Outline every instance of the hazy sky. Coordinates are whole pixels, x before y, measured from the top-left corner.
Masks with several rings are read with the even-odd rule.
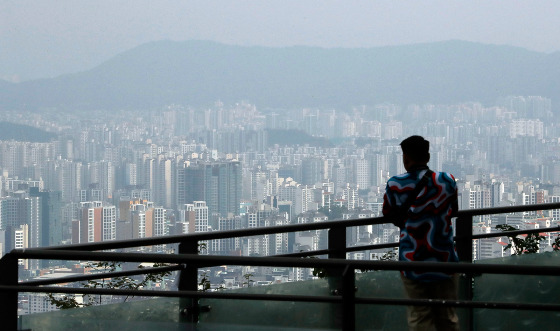
[[[504,1],[489,0],[479,1],[425,0],[421,1],[375,0],[364,1],[266,0],[194,1],[154,0],[110,0],[60,0],[52,1],[0,0],[0,78],[15,80],[59,75],[63,73],[88,69],[121,52],[146,42],[165,39],[178,40],[211,40],[230,44],[245,45],[280,46],[303,45],[329,47],[369,47],[427,42],[455,39],[495,44],[506,44],[544,52],[560,51],[560,0]]]

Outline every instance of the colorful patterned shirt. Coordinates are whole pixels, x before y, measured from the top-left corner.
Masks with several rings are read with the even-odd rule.
[[[434,172],[425,187],[419,192],[418,196],[409,209],[405,225],[400,232],[399,255],[399,261],[455,262],[459,261],[454,246],[451,218],[457,210],[457,189],[455,179],[451,174],[443,172]],[[397,208],[406,201],[408,196],[428,169],[427,167],[421,167],[401,175],[390,178],[387,184],[383,207],[383,214],[388,216],[393,208]],[[410,279],[422,281],[432,281],[449,278],[449,275],[441,272],[423,272],[407,271],[403,274]]]

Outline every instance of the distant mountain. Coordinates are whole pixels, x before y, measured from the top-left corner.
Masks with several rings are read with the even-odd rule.
[[[277,144],[281,146],[292,146],[298,144],[303,145],[307,144],[312,146],[321,147],[332,147],[332,143],[325,138],[312,136],[302,131],[296,130],[269,129],[267,128],[268,136],[268,144],[273,145]]]
[[[11,87],[13,84],[7,81],[0,79],[0,90],[1,90]]]
[[[202,41],[175,42],[162,41],[145,44],[123,53],[95,68],[86,72],[15,84],[0,84],[0,109],[36,109],[56,107],[62,109],[88,109],[151,108],[173,103],[197,106],[211,104],[218,99],[227,104],[245,100],[261,107],[338,107],[385,102],[413,103],[451,103],[469,101],[494,102],[497,97],[511,95],[539,95],[560,100],[560,53],[545,54],[514,47],[489,45],[457,41],[363,49],[300,47],[278,48],[232,46]]]
[[[48,142],[57,137],[57,135],[31,126],[24,125],[7,122],[0,122],[0,140],[12,140],[28,142]]]

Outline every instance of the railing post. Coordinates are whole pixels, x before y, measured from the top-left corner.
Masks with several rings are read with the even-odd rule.
[[[329,259],[333,258],[342,259],[346,258],[345,248],[346,250],[346,227],[342,226],[338,226],[336,227],[331,227],[328,231],[328,250],[334,250],[327,255]]]
[[[342,277],[342,307],[343,311],[342,320],[342,330],[347,331],[355,331],[355,274],[354,269],[347,266],[344,270]]]
[[[178,289],[181,291],[198,291],[198,267],[192,263],[187,263],[186,268],[180,271]],[[192,329],[196,329],[196,324],[198,320],[199,311],[198,306],[198,297],[193,297],[191,298],[181,298],[180,303],[181,312],[186,318],[187,322],[191,323]],[[189,240],[179,243],[178,254],[198,254],[198,241],[194,240]]]
[[[461,262],[472,263],[473,257],[472,230],[472,216],[459,216],[456,221],[456,247],[459,259]],[[472,301],[473,297],[473,275],[468,273],[464,275],[464,281],[460,290],[461,293],[465,296],[464,300]],[[466,308],[466,322],[465,320],[466,330],[473,330],[473,312],[472,308]]]
[[[328,230],[328,249],[332,251],[328,255],[328,259],[345,259],[346,255],[345,251],[346,247],[346,227],[342,226],[332,227]],[[328,281],[330,292],[338,296],[342,292],[343,286],[343,281],[342,277],[343,271],[341,268],[330,268],[326,270],[327,272]],[[333,322],[335,327],[341,330],[344,317],[342,316],[344,313],[344,304],[340,307],[334,307],[333,315]]]
[[[9,290],[0,292],[0,319],[2,322],[2,329],[9,330],[18,330],[18,317],[17,313],[18,305],[18,293],[14,288],[13,292]],[[0,284],[7,286],[17,286],[18,280],[18,259],[13,257],[11,254],[6,254],[0,261]]]
[[[328,248],[330,251],[328,255],[328,259],[345,259],[346,257],[345,248],[346,250],[346,227],[337,226],[339,227],[333,227],[328,230]],[[342,269],[338,268],[333,269],[328,269],[327,274],[329,278],[329,283],[331,286],[331,290],[336,291],[341,289],[341,285]]]
[[[456,247],[460,262],[472,263],[472,252],[473,248],[472,243],[472,216],[459,216],[456,221]]]

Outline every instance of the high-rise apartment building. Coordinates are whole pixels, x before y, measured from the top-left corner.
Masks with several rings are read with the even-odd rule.
[[[516,113],[518,118],[548,118],[552,117],[552,110],[551,99],[538,96],[510,96],[498,99],[498,104]]]
[[[347,185],[347,186],[343,191],[342,197],[346,202],[346,203],[348,210],[352,210],[357,208],[361,206],[357,187],[353,187],[349,185]]]
[[[181,221],[187,223],[187,232],[182,232],[185,233],[206,232],[209,231],[209,210],[207,205],[205,201],[195,201],[191,204],[185,204],[183,210],[181,210]]]
[[[169,227],[167,223],[167,211],[163,207],[154,206],[154,202],[149,201],[145,199],[124,199],[119,202],[119,219],[117,223],[117,235],[118,239],[131,239],[152,237],[169,235]]]
[[[17,249],[24,249],[29,247],[29,231],[28,227],[30,227],[26,224],[25,224],[14,230],[14,248]],[[30,260],[28,259],[19,259],[17,263],[25,268],[23,269],[28,269]]]
[[[31,220],[38,219],[40,231],[39,239],[37,243],[39,247],[44,247],[63,244],[63,241],[70,239],[69,224],[64,224],[62,210],[63,210],[62,195],[61,191],[40,191],[38,187],[33,187],[29,189],[29,195],[31,200],[38,199],[38,201],[32,201],[30,212],[31,214]],[[33,228],[33,223],[31,223],[31,227]],[[36,203],[38,207],[34,207]]]
[[[490,190],[486,188],[481,185],[475,184],[469,193],[469,209],[474,209],[487,208],[491,207],[492,196]]]
[[[552,219],[556,221],[560,221],[560,209],[553,209],[555,210],[550,210],[550,215]],[[560,196],[549,196],[549,203],[556,203],[560,202]]]
[[[103,206],[100,201],[94,201],[81,203],[81,219],[73,224],[73,243],[82,243],[107,241],[116,239],[116,206]]]
[[[20,231],[23,227],[27,233],[23,236],[21,233],[20,238],[25,238],[27,247],[44,247],[62,244],[64,239],[68,238],[70,234],[63,232],[69,228],[62,226],[62,206],[60,192],[40,192],[38,187],[31,187],[28,192],[24,191],[14,192],[14,196],[0,198],[0,228],[8,231],[10,236],[14,236],[14,231]],[[37,267],[36,261],[29,267]]]
[[[208,208],[208,213],[211,225],[217,229],[217,215],[225,218],[228,214],[239,215],[239,210],[241,195],[241,179],[242,175],[240,162],[236,161],[217,161],[215,162],[202,162],[191,164],[185,164],[182,168],[178,169],[178,178],[183,180],[177,183],[177,196],[182,197],[184,204],[191,204],[195,201],[205,201]]]
[[[368,189],[371,185],[371,179],[370,174],[371,176],[370,164],[369,160],[361,158],[361,159],[356,160],[355,166],[355,182],[360,189]]]
[[[12,227],[16,228],[24,224],[29,224],[29,217],[27,209],[27,202],[25,197],[13,196],[6,197],[0,198],[0,228],[5,229],[8,227]]]
[[[325,160],[315,157],[311,157],[302,159],[301,164],[301,183],[305,185],[314,185],[322,182],[324,178],[325,166]]]
[[[213,250],[211,254],[224,255],[230,255],[234,253],[239,250],[241,241],[240,238],[227,238],[223,239],[211,240],[211,246]],[[225,231],[239,229],[241,228],[241,216],[233,216],[231,217],[227,217],[219,218],[218,222],[219,226],[218,231]]]
[[[288,253],[289,251],[288,241],[289,235],[288,233],[277,233],[275,234],[265,235],[269,242],[269,252],[267,252],[267,255],[276,255]],[[289,217],[287,213],[272,215],[265,219],[265,227],[287,225],[289,220]]]
[[[519,119],[511,121],[509,130],[510,138],[515,138],[519,136],[525,136],[536,137],[539,139],[543,139],[544,133],[544,126],[543,122],[539,120],[534,120]]]

